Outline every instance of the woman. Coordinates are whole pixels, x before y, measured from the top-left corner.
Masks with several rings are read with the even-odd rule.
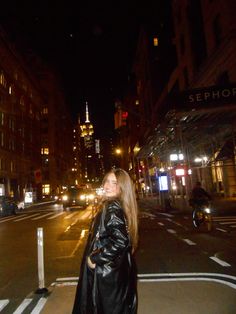
[[[101,210],[98,213],[91,228],[83,258],[80,271],[80,275],[72,314],[137,314],[136,268],[133,257],[133,254],[137,246],[138,238],[138,226],[136,197],[132,182],[127,172],[121,169],[113,169],[104,177],[103,184],[104,196],[100,206]]]

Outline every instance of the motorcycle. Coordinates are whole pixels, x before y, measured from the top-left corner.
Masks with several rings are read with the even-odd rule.
[[[209,201],[203,201],[205,202],[195,203],[192,205],[193,209],[192,215],[193,225],[195,228],[199,228],[202,224],[202,226],[206,226],[207,230],[207,231],[211,231],[213,227],[212,210],[211,205]]]

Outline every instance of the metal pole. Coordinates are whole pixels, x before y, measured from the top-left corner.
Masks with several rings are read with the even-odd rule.
[[[37,290],[36,289],[36,293],[43,293],[47,292],[47,289],[45,288],[44,271],[44,260],[43,241],[43,228],[39,227],[38,229],[37,227],[37,242],[38,260],[38,274],[39,286]]]

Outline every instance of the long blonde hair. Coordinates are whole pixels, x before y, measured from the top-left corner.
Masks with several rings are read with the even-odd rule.
[[[119,168],[115,168],[108,172],[105,176],[103,180],[103,184],[104,184],[108,176],[112,173],[114,174],[117,180],[117,183],[120,189],[120,192],[119,197],[123,207],[127,221],[133,251],[137,248],[138,242],[138,210],[134,185],[128,173],[124,170]]]

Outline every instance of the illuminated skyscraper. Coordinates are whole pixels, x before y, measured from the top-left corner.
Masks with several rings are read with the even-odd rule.
[[[86,101],[86,116],[84,124],[81,124],[81,136],[80,134],[82,141],[81,146],[83,147],[82,152],[83,150],[83,155],[81,159],[82,160],[83,172],[83,180],[87,182],[93,182],[96,176],[96,171],[94,162],[95,156],[95,152],[94,135],[93,137],[94,131],[93,125],[90,121],[89,116],[88,104]]]

